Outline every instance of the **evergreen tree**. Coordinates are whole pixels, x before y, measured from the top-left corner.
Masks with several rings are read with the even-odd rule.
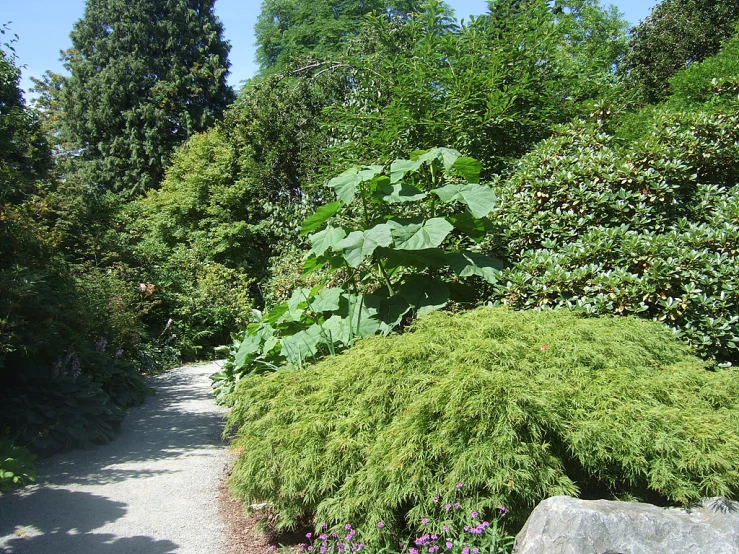
[[[214,0],[88,0],[83,18],[76,23],[71,34],[73,48],[65,59],[71,75],[64,85],[62,95],[66,132],[79,151],[84,174],[88,183],[106,190],[138,192],[158,185],[174,149],[195,132],[205,129],[221,116],[223,109],[232,101],[233,93],[226,83],[229,45],[222,37],[223,26],[213,12]]]
[[[341,51],[347,40],[358,33],[363,16],[373,13],[390,13],[405,14],[412,11],[420,11],[422,0],[263,0],[259,17],[255,29],[257,41],[257,58],[263,73],[280,71],[293,60],[302,57],[310,57],[320,60],[330,59]]]

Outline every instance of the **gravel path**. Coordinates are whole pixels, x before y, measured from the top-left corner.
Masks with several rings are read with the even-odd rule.
[[[0,496],[0,553],[27,554],[222,554],[225,542],[226,526],[219,517],[217,500],[220,480],[227,462],[227,451],[220,437],[223,426],[222,412],[215,404],[210,393],[210,375],[219,369],[215,364],[200,364],[180,368],[151,379],[148,384],[158,392],[140,407],[130,410],[116,439],[108,445],[60,454],[39,463],[39,484]]]

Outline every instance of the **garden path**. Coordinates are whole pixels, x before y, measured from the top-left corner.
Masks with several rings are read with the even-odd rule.
[[[227,450],[221,439],[223,412],[215,403],[210,392],[210,375],[219,368],[213,363],[185,366],[150,379],[148,383],[157,392],[140,407],[130,410],[117,437],[112,443],[89,450],[70,451],[39,462],[38,484],[0,496],[0,553],[25,554],[222,554],[228,528],[220,519],[218,509],[219,484],[228,460]]]

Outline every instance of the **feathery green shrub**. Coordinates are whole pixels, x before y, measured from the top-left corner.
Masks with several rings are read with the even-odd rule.
[[[711,371],[662,325],[634,318],[583,318],[565,310],[545,312],[482,308],[456,315],[437,313],[421,318],[407,334],[364,339],[344,354],[327,358],[309,369],[246,377],[238,385],[227,431],[237,433],[233,445],[239,455],[229,482],[234,494],[247,503],[266,501],[276,514],[276,528],[288,528],[307,517],[333,524],[349,522],[366,530],[382,521],[391,528],[415,530],[435,508],[434,497],[455,503],[456,484],[462,482],[467,496],[486,517],[501,505],[508,507],[514,522],[521,523],[540,500],[559,494],[599,497],[629,496],[672,503],[685,503],[706,495],[734,496],[739,490],[739,439],[737,435],[739,386],[736,370]]]

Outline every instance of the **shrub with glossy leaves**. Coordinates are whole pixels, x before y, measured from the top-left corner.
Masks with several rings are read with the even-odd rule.
[[[491,247],[510,262],[492,296],[495,301],[522,308],[570,307],[592,314],[634,314],[668,323],[703,356],[725,363],[739,363],[739,129],[739,106],[734,85],[739,81],[735,40],[720,54],[675,76],[676,94],[663,105],[630,117],[616,138],[580,123],[564,129],[522,159],[513,175],[498,186],[500,202],[491,218],[498,223],[498,234],[491,236]]]
[[[565,310],[544,312],[483,308],[457,315],[438,312],[420,319],[409,333],[364,339],[346,353],[325,359],[308,370],[281,372],[242,380],[229,421],[239,455],[230,480],[232,491],[247,504],[266,501],[276,513],[277,528],[291,527],[306,516],[331,524],[349,522],[369,530],[380,520],[392,528],[417,529],[435,508],[434,496],[443,504],[453,503],[459,482],[484,516],[503,504],[520,524],[539,501],[555,494],[608,497],[626,494],[655,501],[685,503],[703,496],[734,496],[739,490],[739,473],[734,462],[739,454],[737,395],[739,387],[736,370],[709,371],[665,326],[636,318],[583,318]]]

